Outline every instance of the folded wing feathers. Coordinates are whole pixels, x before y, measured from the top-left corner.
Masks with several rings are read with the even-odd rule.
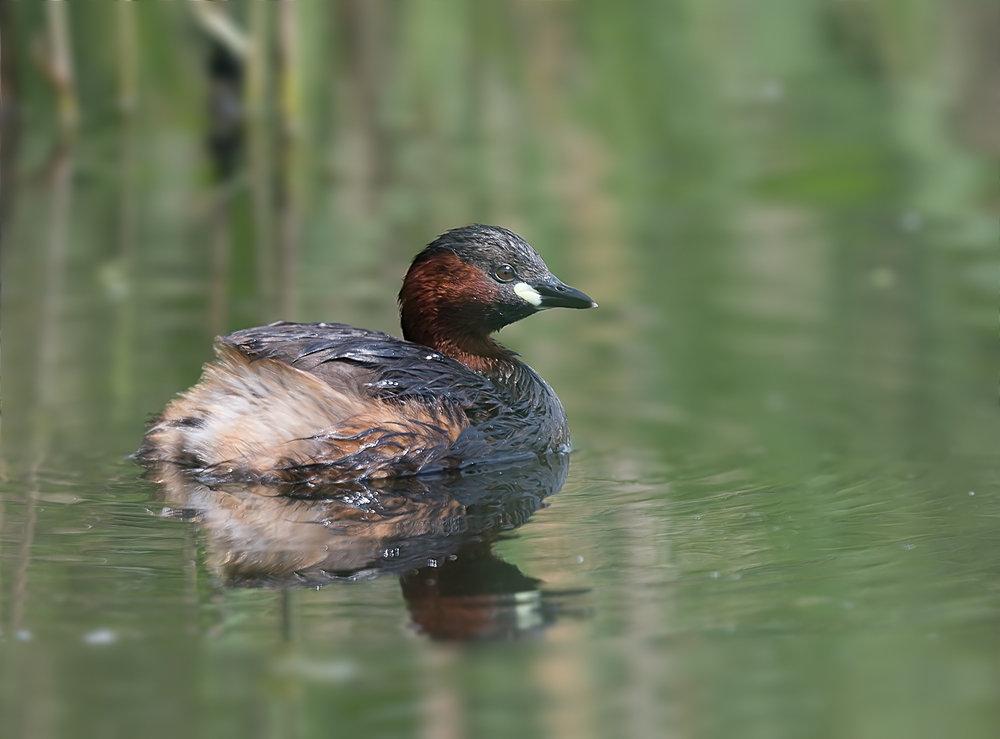
[[[395,476],[402,470],[415,472],[448,465],[447,450],[470,423],[458,405],[425,397],[379,399],[367,391],[364,373],[346,364],[339,370],[337,387],[268,355],[265,347],[252,348],[237,344],[217,343],[218,361],[207,366],[200,383],[171,403],[153,424],[138,455],[146,459],[198,465],[206,474],[292,481],[315,477],[318,471],[326,482],[384,476],[390,462]]]

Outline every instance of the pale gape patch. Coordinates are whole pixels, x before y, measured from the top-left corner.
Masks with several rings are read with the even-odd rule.
[[[336,388],[312,375],[272,358],[250,361],[238,349],[217,344],[218,362],[207,365],[200,383],[168,405],[160,419],[154,423],[140,456],[163,461],[189,464],[193,461],[203,468],[218,468],[221,473],[280,470],[296,465],[335,460],[364,451],[379,457],[378,442],[385,441],[383,454],[410,454],[417,465],[453,441],[468,425],[467,418],[441,407],[415,402],[400,404],[388,403],[364,395],[362,377],[352,377],[346,367],[343,386]],[[368,470],[354,469],[347,476],[381,476],[369,467],[375,460],[366,460]]]
[[[514,293],[531,305],[536,306],[540,306],[542,301],[542,296],[530,285],[524,282],[519,282],[514,285],[513,289]]]

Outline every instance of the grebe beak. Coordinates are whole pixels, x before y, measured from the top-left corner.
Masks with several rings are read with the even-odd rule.
[[[582,309],[597,307],[597,303],[581,291],[566,285],[554,277],[550,277],[550,279],[530,285],[526,285],[537,297],[538,302],[530,301],[540,309],[559,307]]]

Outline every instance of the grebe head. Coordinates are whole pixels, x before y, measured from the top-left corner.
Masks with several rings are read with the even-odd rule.
[[[474,367],[478,364],[475,358],[503,358],[511,356],[510,352],[489,338],[489,334],[539,311],[554,307],[587,308],[596,307],[596,303],[582,292],[564,284],[551,273],[535,250],[516,234],[500,227],[474,225],[451,230],[438,237],[415,258],[405,278],[399,297],[402,328],[406,339],[433,347]]]

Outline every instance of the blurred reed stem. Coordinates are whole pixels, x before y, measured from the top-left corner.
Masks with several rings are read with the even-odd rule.
[[[6,485],[8,477],[6,457],[3,451],[2,440],[2,414],[0,414],[0,485]],[[4,531],[4,496],[0,493],[0,561],[4,556],[3,551],[4,547],[3,545],[6,538]],[[3,573],[2,567],[0,570],[0,626],[3,622],[3,604],[4,600]]]
[[[13,580],[10,630],[15,633],[22,629],[24,612],[28,596],[28,573],[34,540],[38,498],[41,490],[40,471],[45,468],[51,451],[54,423],[58,416],[56,391],[63,386],[58,375],[60,347],[60,322],[64,309],[64,290],[67,242],[72,201],[73,175],[73,156],[60,147],[55,154],[50,182],[51,204],[48,225],[48,240],[45,264],[45,282],[38,328],[38,353],[35,394],[36,406],[33,421],[33,444],[30,466],[30,482],[26,496],[19,548]]]
[[[197,531],[194,527],[185,527],[184,546],[184,573],[183,598],[185,605],[185,633],[190,636],[197,636],[200,632],[199,620],[198,571],[199,554],[198,550]]]
[[[246,67],[247,71],[246,85],[244,90],[247,127],[251,196],[253,208],[257,287],[264,313],[263,320],[274,320],[274,273],[275,269],[272,177],[270,120],[266,103],[269,98],[270,81],[269,68],[271,45],[272,4],[258,1],[250,4],[249,28],[250,44]]]
[[[278,20],[277,72],[278,82],[278,116],[280,136],[278,171],[278,233],[280,269],[279,309],[284,320],[295,320],[298,311],[297,290],[299,225],[298,220],[299,171],[301,167],[300,137],[301,133],[300,89],[302,68],[299,62],[299,11],[303,4],[290,0],[282,0],[277,4]]]
[[[219,7],[220,3],[199,0],[188,4],[196,21],[205,33],[229,50],[236,58],[245,59],[248,54],[249,41],[245,33],[233,22],[225,8]]]
[[[117,15],[119,58],[118,72],[119,92],[119,109],[123,115],[129,115],[134,111],[137,101],[137,68],[138,64],[137,47],[136,13],[134,0],[120,0],[117,4]]]
[[[9,624],[9,631],[16,636],[22,630],[24,610],[27,599],[27,574],[31,557],[31,547],[33,543],[37,513],[38,496],[40,492],[40,483],[37,469],[32,472],[30,485],[25,502],[20,530],[20,540],[12,583],[11,602],[11,612]]]
[[[18,101],[19,60],[16,39],[9,34],[4,34],[0,46],[0,223],[7,223],[7,218],[12,206],[17,165],[17,147],[19,130],[17,105]],[[11,28],[15,25],[14,8],[10,0],[0,0],[0,29]]]
[[[263,2],[251,2],[249,10],[249,42],[246,68],[245,105],[250,119],[260,119],[264,114],[264,105],[268,79],[270,4]]]
[[[78,112],[69,28],[68,11],[68,3],[64,0],[51,0],[46,3],[48,20],[49,44],[47,51],[47,69],[57,94],[60,124],[65,136],[75,128],[78,117]]]
[[[119,156],[118,269],[110,286],[112,297],[117,301],[111,370],[114,399],[113,418],[120,423],[127,423],[130,416],[131,404],[134,394],[134,361],[136,313],[135,297],[135,259],[137,224],[136,201],[136,164],[135,157],[136,121],[130,116],[135,107],[122,104],[122,113],[125,117],[120,131]]]
[[[301,126],[300,93],[302,72],[297,52],[299,47],[299,34],[298,4],[293,0],[281,0],[278,4],[278,64],[279,86],[279,116],[282,126],[282,134],[285,139],[292,140],[299,134]]]
[[[229,283],[231,240],[230,207],[230,189],[223,183],[216,188],[212,217],[211,272],[211,281],[209,319],[210,336],[218,336],[226,333],[229,298]]]

